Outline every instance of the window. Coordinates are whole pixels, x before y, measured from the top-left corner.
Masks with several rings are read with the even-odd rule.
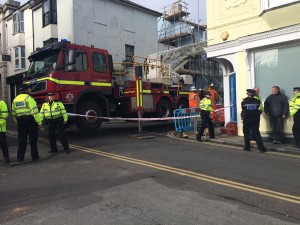
[[[23,11],[18,11],[13,14],[13,34],[21,32],[24,32],[24,16]]]
[[[291,3],[300,1],[298,0],[279,0],[281,1],[277,0],[261,0],[261,3],[262,11],[265,10],[277,7]]]
[[[57,7],[56,0],[47,0],[43,1],[42,9],[43,11],[43,26],[46,26],[50,24],[57,24]]]
[[[260,94],[262,100],[266,99],[270,93],[272,85],[279,85],[281,89],[282,93],[288,96],[288,98],[292,98],[294,95],[292,91],[293,83],[290,81],[294,81],[295,86],[299,79],[300,63],[299,65],[300,45],[296,43],[295,45],[283,46],[276,48],[270,49],[254,52],[254,65],[255,85],[262,87]]]
[[[133,61],[132,57],[134,56],[134,46],[129,45],[125,45],[125,58],[126,60],[124,61],[128,62],[132,62]]]
[[[25,69],[26,65],[25,52],[25,47],[23,46],[18,46],[20,47],[16,47],[14,48],[15,60],[15,67],[16,71],[18,69]]]
[[[98,53],[93,53],[92,57],[93,67],[94,71],[99,72],[107,72],[107,66],[106,59],[105,55]]]
[[[87,69],[87,56],[85,52],[78,50],[76,52],[76,62],[74,66],[74,70],[77,71],[86,71]],[[67,64],[68,62],[68,56],[69,52],[67,51],[65,51],[64,54],[64,60],[63,64]],[[66,69],[67,71],[67,66]]]

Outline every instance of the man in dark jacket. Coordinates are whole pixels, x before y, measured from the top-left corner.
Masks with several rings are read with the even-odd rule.
[[[264,103],[264,112],[269,116],[271,132],[270,133],[271,138],[274,144],[281,144],[283,140],[283,129],[284,119],[288,117],[289,107],[288,100],[286,96],[280,92],[280,88],[277,86],[273,86],[272,89],[272,94],[268,96],[265,102]]]
[[[252,130],[254,138],[256,142],[260,152],[264,152],[266,151],[263,143],[259,129],[259,120],[261,112],[261,104],[260,100],[259,100],[254,97],[256,93],[255,90],[251,89],[247,89],[247,95],[249,96],[242,100],[241,106],[242,110],[241,115],[243,122],[244,144],[245,144],[244,149],[246,151],[250,151],[250,141],[249,134],[250,130]]]

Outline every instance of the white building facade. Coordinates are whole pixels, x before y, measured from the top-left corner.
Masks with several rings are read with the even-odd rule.
[[[7,62],[7,70],[3,77],[1,72],[1,79],[6,80],[9,87],[0,97],[4,98],[7,102],[11,102],[16,93],[29,64],[27,59],[31,52],[37,48],[55,42],[65,39],[73,43],[85,45],[92,45],[98,48],[107,49],[113,57],[114,62],[130,61],[133,55],[145,56],[158,51],[157,22],[157,18],[161,16],[160,13],[141,6],[126,0],[34,0],[26,3],[7,12],[2,18],[2,35],[6,35],[1,42],[6,44],[6,54],[11,57],[11,61]],[[16,1],[8,0],[4,6],[9,4]],[[2,82],[1,85],[7,85]]]

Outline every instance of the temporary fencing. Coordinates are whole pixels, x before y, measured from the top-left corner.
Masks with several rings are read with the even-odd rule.
[[[178,109],[174,110],[174,120],[176,132],[180,132],[179,133],[183,132],[190,131],[194,130],[195,124],[195,117],[199,117],[200,108],[182,108],[180,109]]]

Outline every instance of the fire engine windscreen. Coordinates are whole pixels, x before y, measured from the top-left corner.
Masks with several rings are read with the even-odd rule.
[[[59,54],[59,51],[55,50],[51,51],[49,51],[38,53],[30,57],[30,65],[26,77],[27,75],[27,79],[31,79],[41,77],[48,74],[51,71],[55,69],[56,69],[57,62]]]

